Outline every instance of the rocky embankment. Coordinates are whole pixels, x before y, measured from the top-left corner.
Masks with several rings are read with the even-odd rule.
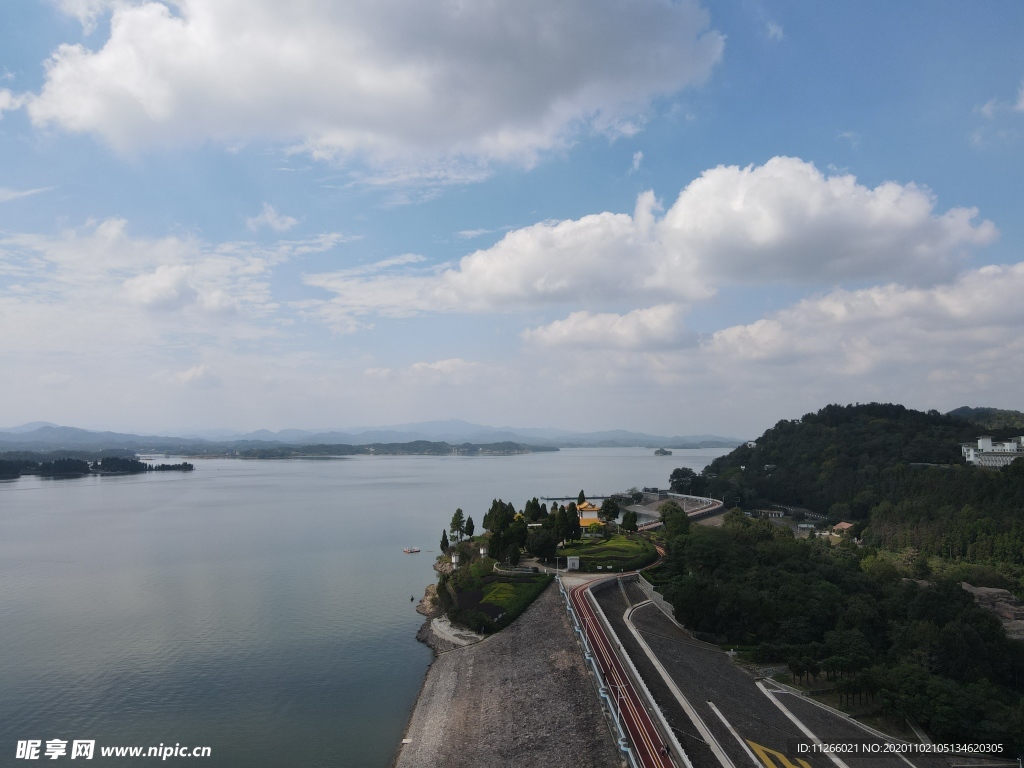
[[[960,587],[972,594],[976,603],[990,611],[999,617],[1009,638],[1017,640],[1024,640],[1024,603],[1007,590],[1003,589],[983,587],[975,587],[966,582],[962,582]]]
[[[539,765],[578,766],[582,768],[619,768],[621,764],[590,675],[587,671],[557,587],[552,584],[514,624],[481,642],[440,654],[430,668],[411,718],[394,768],[467,768],[485,765],[506,768]]]

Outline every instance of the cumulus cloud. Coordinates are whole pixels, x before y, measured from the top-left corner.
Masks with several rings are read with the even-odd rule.
[[[796,158],[776,157],[761,166],[721,166],[707,171],[684,189],[661,223],[662,237],[681,254],[695,258],[717,279],[755,282],[769,280],[816,281],[892,278],[914,281],[952,277],[970,247],[988,244],[998,232],[991,221],[976,222],[977,208],[956,208],[936,215],[936,199],[931,192],[912,183],[885,182],[872,189],[859,184],[852,174],[825,176],[811,164]]]
[[[281,214],[269,203],[264,202],[261,213],[246,220],[247,228],[251,231],[256,232],[266,226],[277,232],[284,232],[294,227],[299,221],[291,216]]]
[[[530,343],[548,347],[597,348],[618,348],[632,350],[674,347],[679,346],[683,331],[681,320],[682,313],[679,307],[672,305],[660,305],[652,307],[640,309],[621,315],[613,313],[592,313],[588,311],[574,312],[564,319],[542,326],[524,331],[523,338]]]
[[[787,366],[813,378],[823,375],[862,376],[884,369],[911,378],[915,373],[947,379],[975,380],[977,376],[997,376],[1022,370],[1020,328],[1024,326],[1024,310],[1017,298],[1024,287],[1024,263],[1007,266],[988,266],[965,273],[949,284],[925,288],[889,284],[855,291],[837,290],[820,297],[806,299],[786,309],[749,324],[730,327],[714,333],[703,349],[707,356],[745,365]]]
[[[134,2],[62,0],[62,7],[91,28],[101,13],[110,12],[110,35],[96,51],[79,44],[61,44],[46,63],[46,83],[27,105],[34,123],[94,134],[123,149],[186,141],[272,139],[294,142],[319,155],[333,156],[363,155],[378,164],[398,160],[424,165],[459,158],[532,162],[538,152],[561,145],[582,128],[618,135],[637,132],[653,99],[704,82],[723,52],[724,36],[710,28],[709,14],[694,0],[667,3],[660,0],[574,0],[556,4],[535,0],[498,0],[486,3],[423,3],[412,0],[343,3],[321,0],[293,3],[262,0],[140,0]]]
[[[640,194],[633,215],[606,212],[566,221],[544,222],[509,232],[494,246],[471,253],[452,265],[366,276],[343,272],[308,275],[305,282],[335,294],[318,309],[334,321],[374,313],[386,316],[407,316],[420,313],[515,311],[538,306],[578,306],[601,302],[686,305],[709,298],[723,285],[776,282],[815,285],[870,279],[926,283],[953,277],[972,248],[991,242],[998,234],[992,222],[979,220],[976,208],[956,208],[938,213],[934,195],[917,185],[886,182],[872,189],[860,184],[852,174],[824,175],[811,164],[796,158],[776,157],[761,166],[720,166],[705,172],[687,186],[663,216],[652,191]],[[593,318],[578,316],[572,327],[594,327]]]
[[[642,151],[636,151],[633,155],[632,159],[631,172],[635,172],[639,169],[642,162],[644,156]]]

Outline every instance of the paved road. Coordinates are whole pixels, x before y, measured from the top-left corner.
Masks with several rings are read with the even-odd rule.
[[[817,738],[826,741],[881,741],[849,720],[796,695],[781,692],[781,687],[755,681],[717,647],[695,641],[660,612],[634,583],[619,585],[612,582],[596,589],[597,599],[622,644],[634,662],[696,768],[940,768],[949,768],[946,760],[877,756],[856,759],[800,753],[794,742]],[[659,663],[670,682],[662,681]],[[649,659],[645,644],[656,660]]]
[[[584,631],[598,665],[609,689],[609,696],[613,697],[619,709],[619,715],[631,742],[638,763],[646,768],[675,768],[656,726],[618,656],[587,596],[590,583],[574,587],[569,593],[569,598]]]

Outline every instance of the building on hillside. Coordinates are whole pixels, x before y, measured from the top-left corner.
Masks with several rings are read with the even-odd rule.
[[[1004,442],[994,442],[990,436],[980,436],[977,441],[977,446],[970,443],[961,444],[962,453],[968,463],[987,468],[999,468],[1007,465],[1016,459],[1024,455],[1024,436],[1016,437]]]
[[[853,528],[853,524],[848,522],[843,521],[831,527],[832,533],[838,535],[845,535]]]

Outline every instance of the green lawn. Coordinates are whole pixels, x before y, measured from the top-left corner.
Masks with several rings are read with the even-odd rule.
[[[600,539],[593,539],[574,543],[561,549],[557,553],[559,557],[572,556],[580,556],[580,571],[596,572],[601,565],[600,570],[633,570],[647,565],[657,560],[657,553],[653,545],[646,538],[617,535],[607,541]]]
[[[505,611],[505,615],[497,623],[504,626],[523,612],[553,578],[547,574],[537,574],[526,580],[518,580],[514,582],[502,581],[497,581],[485,587],[481,602],[496,605]]]

